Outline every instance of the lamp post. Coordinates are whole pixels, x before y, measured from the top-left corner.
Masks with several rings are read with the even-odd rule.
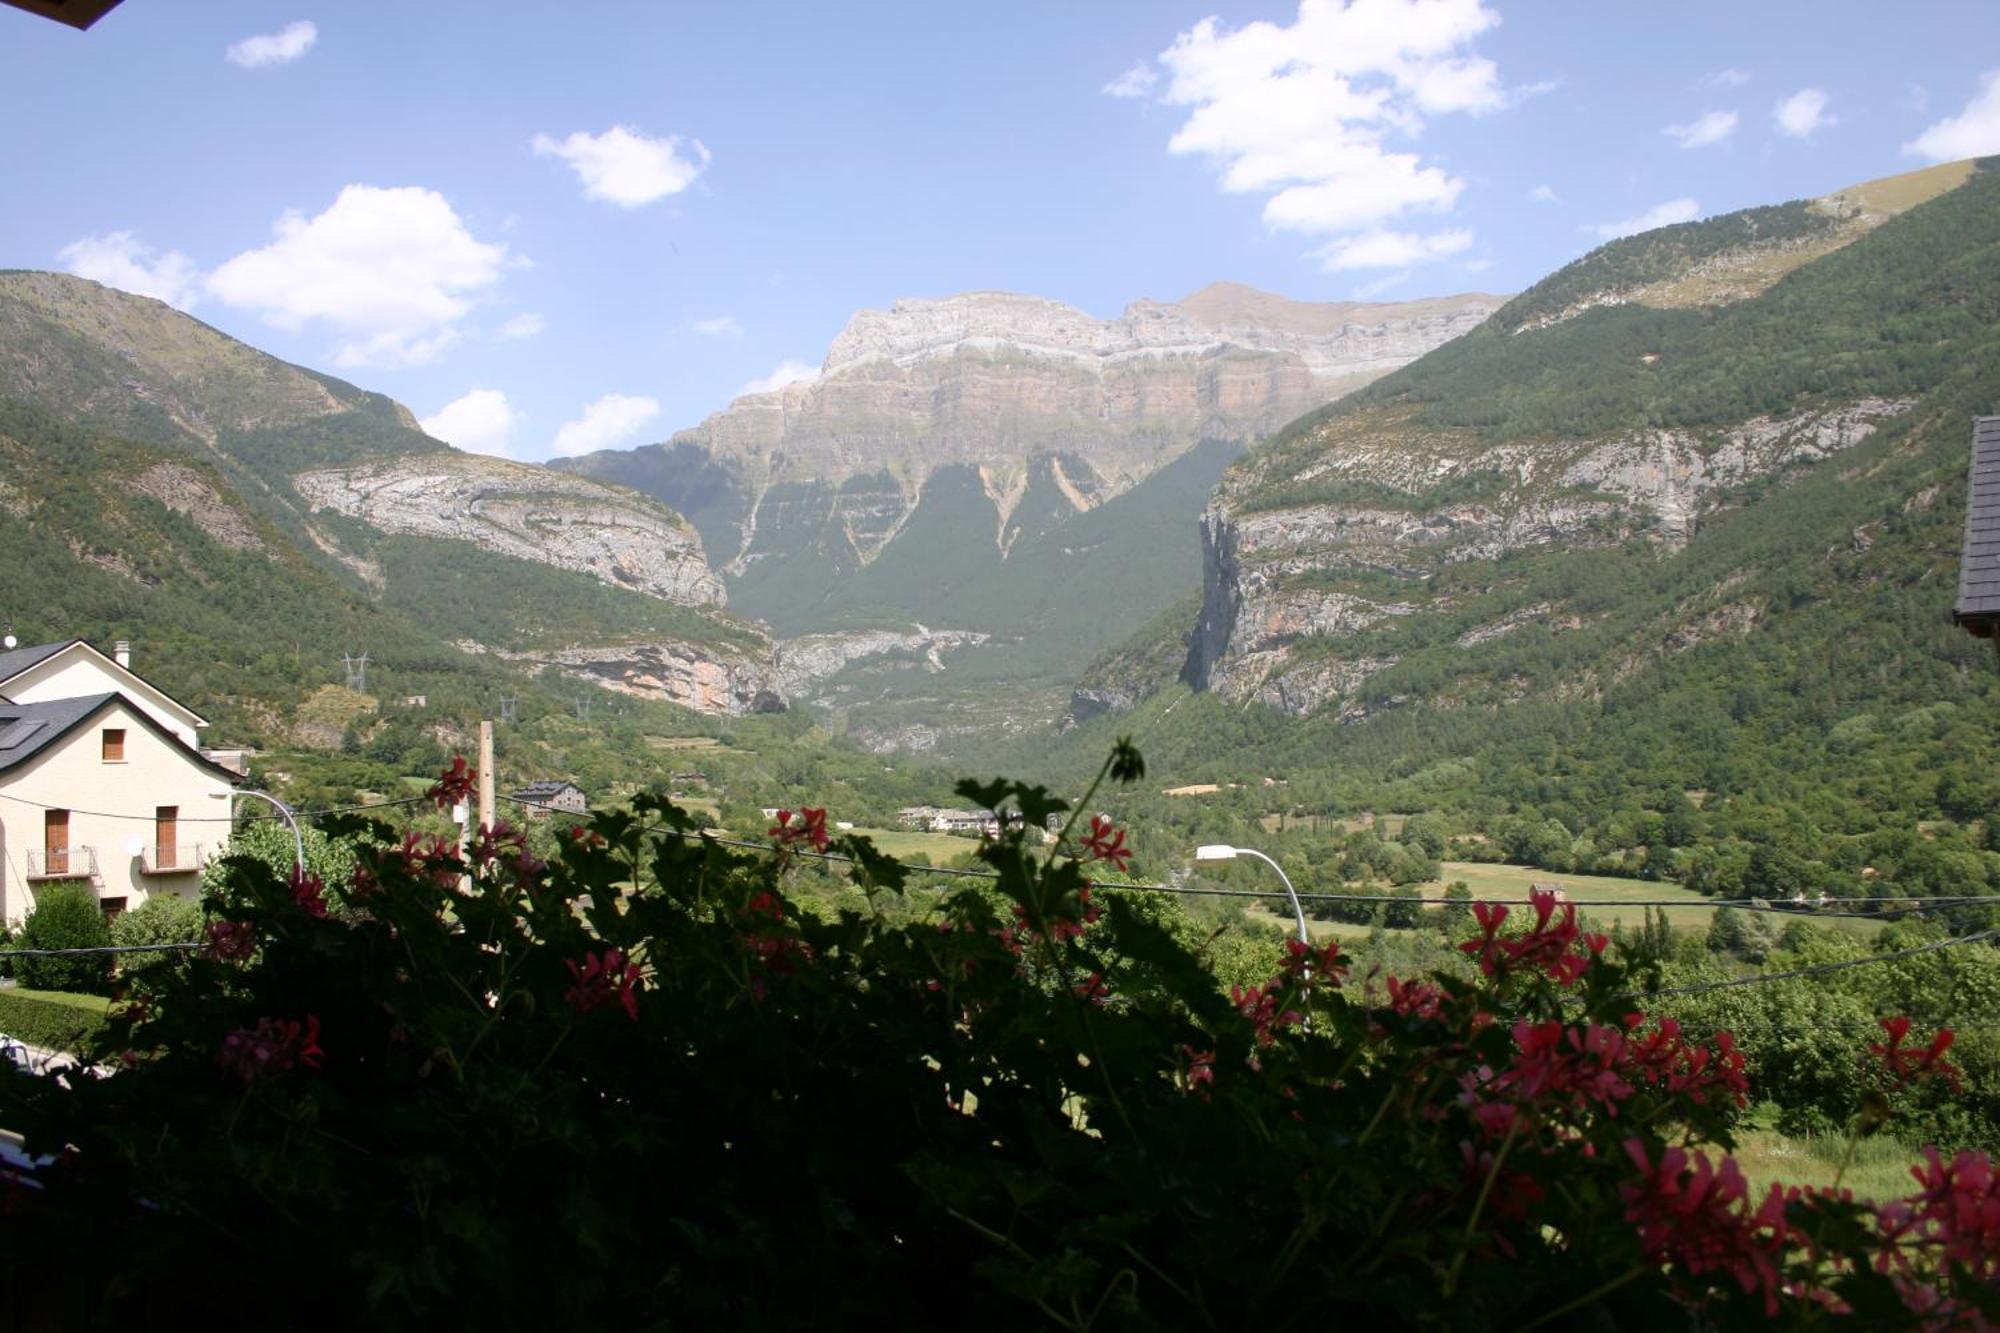
[[[1223,844],[1211,844],[1198,846],[1194,855],[1197,862],[1231,860],[1241,857],[1252,857],[1269,865],[1279,875],[1295,913],[1298,935],[1301,943],[1310,947],[1311,941],[1302,905],[1291,881],[1277,861],[1260,851]]]
[[[280,799],[263,791],[251,789],[233,789],[228,792],[213,794],[216,798],[230,800],[232,808],[234,797],[252,797],[265,801],[274,807],[289,827],[295,842],[295,876],[302,881],[305,874],[303,839],[292,808]]]

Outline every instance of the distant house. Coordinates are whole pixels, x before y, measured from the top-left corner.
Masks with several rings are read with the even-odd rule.
[[[16,925],[33,909],[36,893],[50,882],[71,881],[87,885],[112,917],[156,894],[196,897],[200,870],[225,839],[231,812],[226,800],[240,776],[198,749],[198,732],[206,720],[131,670],[129,646],[121,642],[111,657],[78,639],[0,652],[0,921]]]
[[[2000,416],[1975,418],[1969,469],[1966,524],[1961,559],[1958,595],[1953,620],[1977,637],[1993,639],[2000,624]],[[1996,651],[2000,651],[2000,640],[1996,640]]]
[[[587,798],[582,789],[572,782],[564,780],[539,780],[526,784],[511,793],[510,800],[521,804],[530,819],[545,818],[554,813],[582,815],[588,812]]]

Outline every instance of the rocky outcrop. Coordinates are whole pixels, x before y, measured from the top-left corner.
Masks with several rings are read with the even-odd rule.
[[[1260,459],[1232,473],[1203,517],[1204,599],[1190,642],[1186,675],[1195,686],[1299,715],[1341,703],[1395,659],[1341,648],[1389,619],[1447,610],[1428,587],[1433,574],[1447,564],[1495,560],[1511,551],[1552,543],[1568,548],[1615,545],[1639,536],[1671,551],[1686,545],[1715,500],[1758,478],[1779,477],[1862,441],[1910,404],[1878,397],[1835,408],[1758,418],[1705,436],[1681,430],[1647,430],[1605,439],[1488,446],[1473,436],[1415,432],[1384,411],[1325,426],[1311,448]],[[1536,622],[1558,632],[1584,623],[1545,604],[1512,613],[1459,635],[1457,644],[1468,649]],[[1690,631],[1712,636],[1714,625]]]
[[[310,504],[357,519],[385,532],[467,541],[488,550],[592,575],[604,583],[687,605],[720,605],[726,600],[722,582],[706,563],[698,534],[683,519],[653,500],[585,479],[491,458],[452,453],[298,474],[293,485]]]
[[[925,670],[935,673],[946,671],[945,653],[987,642],[989,635],[977,631],[933,630],[917,624],[908,631],[858,631],[804,635],[778,642],[774,653],[773,675],[780,688],[791,697],[797,697],[819,682],[832,678],[852,663],[870,657],[900,655],[921,661]]]
[[[233,550],[268,553],[266,546],[246,513],[224,499],[220,492],[196,469],[179,463],[159,463],[134,478],[131,484],[133,489],[157,500],[171,510],[190,518],[216,542]]]
[[[666,641],[597,648],[574,648],[538,653],[498,652],[499,656],[531,662],[600,687],[627,694],[671,702],[703,714],[725,716],[786,711],[789,703],[778,687],[767,661],[761,655],[720,651],[711,645]]]

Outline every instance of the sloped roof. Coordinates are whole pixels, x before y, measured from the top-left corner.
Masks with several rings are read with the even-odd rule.
[[[29,646],[0,652],[0,685],[80,641],[72,639],[53,643]]]
[[[2000,620],[2000,415],[1975,419],[1968,483],[1966,527],[1961,557],[1960,581],[1954,620],[1961,624],[1972,624],[1988,631]]]
[[[122,0],[0,0],[1,3],[80,29],[87,29]]]
[[[513,797],[528,799],[559,794],[565,790],[574,788],[581,791],[577,784],[564,780],[549,780],[545,779],[528,783],[518,788],[512,793]]]
[[[0,774],[23,765],[90,722],[118,702],[124,702],[136,720],[199,765],[235,785],[243,777],[211,761],[160,724],[135,703],[116,691],[26,704],[0,702]]]

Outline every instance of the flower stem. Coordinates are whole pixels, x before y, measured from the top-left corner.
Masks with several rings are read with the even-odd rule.
[[[1449,1299],[1453,1294],[1481,1214],[1507,1157],[1519,1134],[1520,1120],[1517,1115],[1508,1132],[1480,1189],[1462,1235],[1461,1246],[1446,1275],[1442,1288],[1444,1296]]]

